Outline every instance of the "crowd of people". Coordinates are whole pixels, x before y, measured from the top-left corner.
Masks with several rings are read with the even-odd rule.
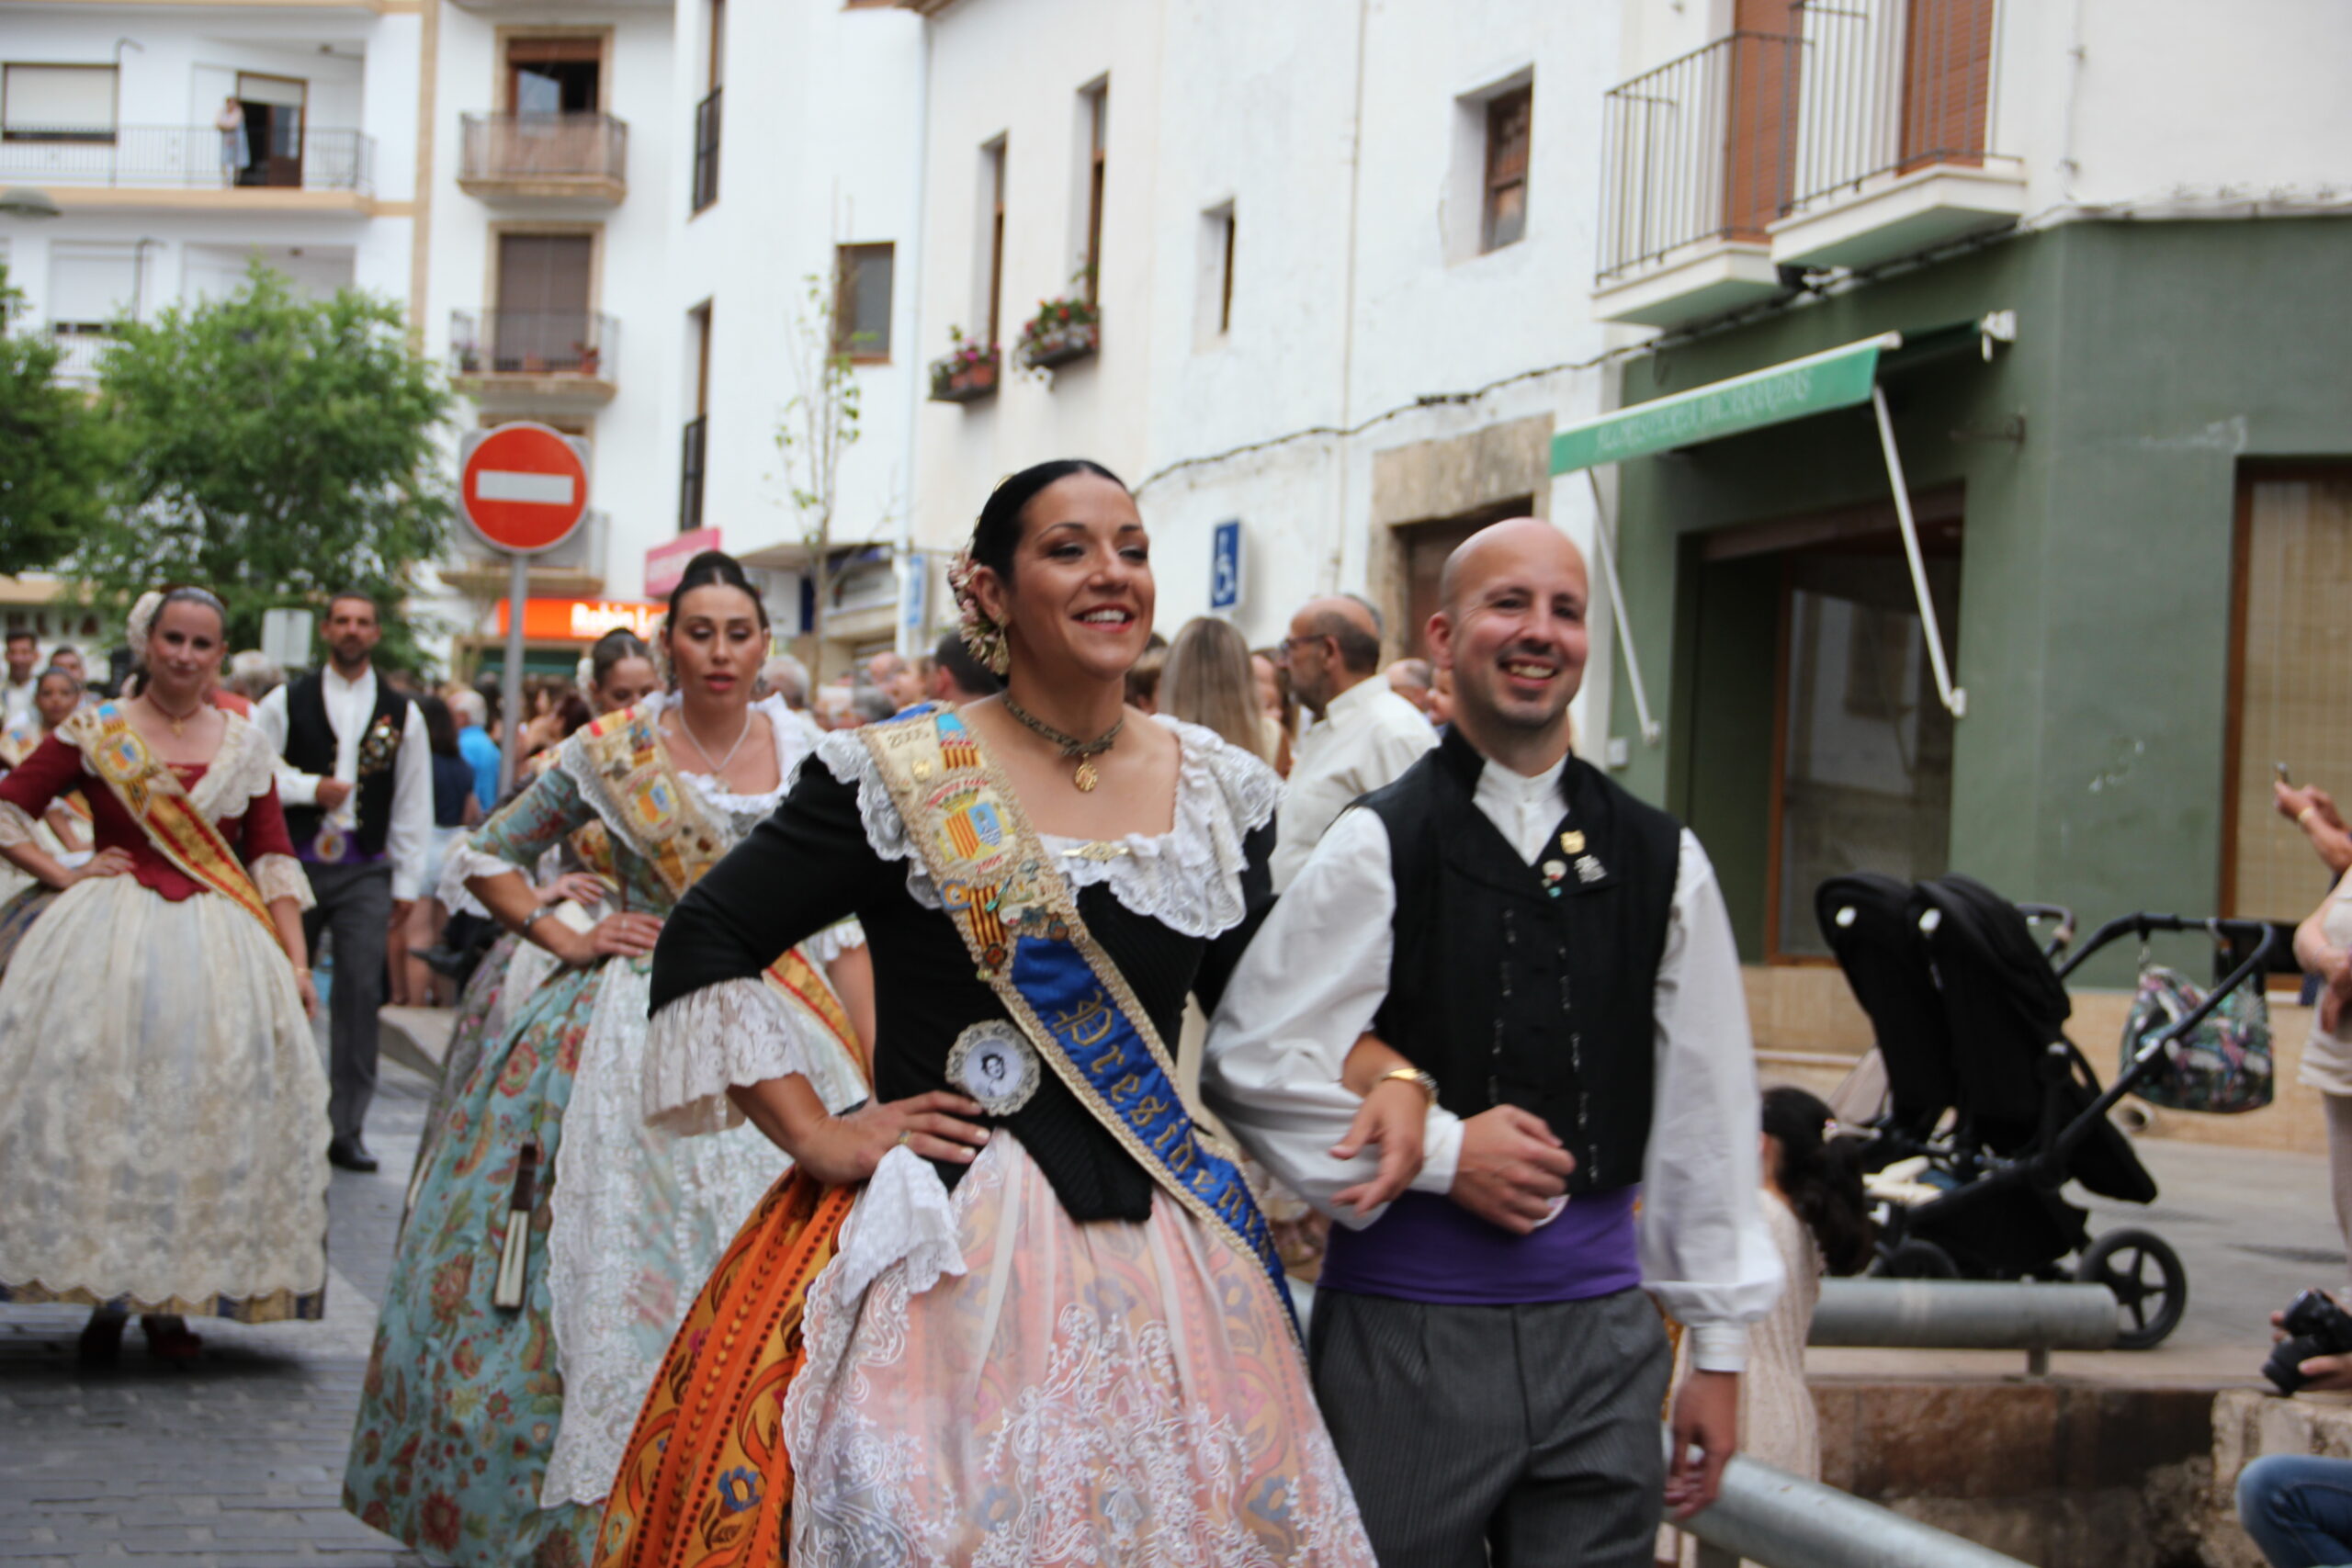
[[[989,495],[953,576],[962,624],[921,659],[883,653],[824,684],[781,653],[752,580],[717,551],[688,565],[651,639],[616,630],[510,716],[481,687],[424,688],[375,664],[384,609],[358,592],[325,604],[321,667],[292,680],[227,648],[228,615],[203,588],[172,587],[133,612],[127,690],[89,703],[69,671],[31,671],[0,786],[0,853],[28,882],[0,911],[0,1068],[19,1089],[0,1112],[0,1300],[86,1303],[85,1358],[108,1360],[135,1313],[156,1356],[199,1354],[191,1317],[307,1318],[323,1310],[328,1167],[377,1171],[366,1134],[382,1004],[451,1000],[457,1023],[405,1196],[345,1472],[345,1506],[435,1561],[477,1564],[1652,1562],[1661,1505],[1685,1516],[1710,1502],[1743,1423],[1801,1470],[1812,1430],[1800,1359],[1814,1276],[1868,1258],[1859,1183],[1817,1100],[1758,1095],[1728,918],[1699,840],[1573,753],[1566,712],[1584,668],[1584,563],[1557,530],[1523,519],[1478,533],[1447,564],[1427,657],[1386,663],[1383,616],[1360,598],[1317,598],[1264,649],[1214,616],[1158,635],[1148,534],[1132,495],[1107,469],[1071,459],[1016,473]],[[332,953],[323,1065],[311,953]],[[1304,1339],[1289,1284],[1320,1271]]]

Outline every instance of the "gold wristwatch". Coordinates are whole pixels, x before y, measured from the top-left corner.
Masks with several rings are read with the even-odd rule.
[[[1399,1080],[1410,1082],[1422,1090],[1430,1106],[1434,1107],[1439,1100],[1439,1087],[1435,1078],[1426,1071],[1412,1067],[1401,1067],[1384,1074],[1378,1081],[1383,1083],[1392,1080]]]

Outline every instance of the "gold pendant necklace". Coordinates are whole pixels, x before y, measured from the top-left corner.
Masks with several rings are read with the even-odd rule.
[[[1015,703],[1008,692],[1001,697],[1006,711],[1019,722],[1060,748],[1063,759],[1076,761],[1072,782],[1081,793],[1091,793],[1099,784],[1100,775],[1092,758],[1109,752],[1124,728],[1125,714],[1104,734],[1091,740],[1080,740],[1043,722]]]
[[[145,694],[147,702],[166,722],[175,737],[184,736],[186,724],[199,712],[204,705],[201,698],[196,707],[184,714],[175,715],[158,701],[151,690]]]

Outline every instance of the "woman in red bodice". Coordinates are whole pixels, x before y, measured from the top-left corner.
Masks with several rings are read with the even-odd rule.
[[[250,1322],[321,1316],[325,1281],[326,1083],[306,1019],[316,1008],[300,914],[311,900],[278,807],[267,739],[245,719],[206,700],[225,645],[225,613],[210,592],[186,587],[143,599],[132,616],[130,644],[142,659],[136,695],[74,713],[0,783],[0,854],[60,895],[23,937],[0,980],[0,1079],[19,1087],[0,1115],[0,1302],[82,1302],[97,1308],[82,1339],[85,1357],[111,1357],[129,1311],[143,1313],[152,1353],[184,1358],[197,1349],[183,1316],[208,1314]],[[36,838],[33,824],[54,798],[78,789],[90,801],[96,853],[80,867],[64,866]]]

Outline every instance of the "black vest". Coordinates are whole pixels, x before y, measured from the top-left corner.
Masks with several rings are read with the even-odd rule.
[[[290,767],[306,773],[332,777],[336,768],[337,739],[324,707],[322,676],[315,671],[292,683],[288,690],[288,726],[284,759]],[[363,765],[356,785],[356,848],[367,857],[381,855],[386,846],[397,773],[389,757],[385,764],[371,771]],[[369,732],[389,719],[395,756],[407,715],[408,701],[378,673],[376,705],[366,727]],[[317,835],[326,814],[315,807],[288,807],[284,810],[289,835],[300,850],[306,850]]]
[[[1389,840],[1396,895],[1388,995],[1374,1019],[1374,1032],[1437,1079],[1444,1107],[1465,1118],[1507,1102],[1542,1115],[1577,1159],[1570,1193],[1621,1188],[1640,1181],[1654,1094],[1655,984],[1668,932],[1679,856],[1679,825],[1572,756],[1562,776],[1564,814],[1536,864],[1531,866],[1476,807],[1473,794],[1486,760],[1455,730],[1398,779],[1358,803],[1382,818]]]

